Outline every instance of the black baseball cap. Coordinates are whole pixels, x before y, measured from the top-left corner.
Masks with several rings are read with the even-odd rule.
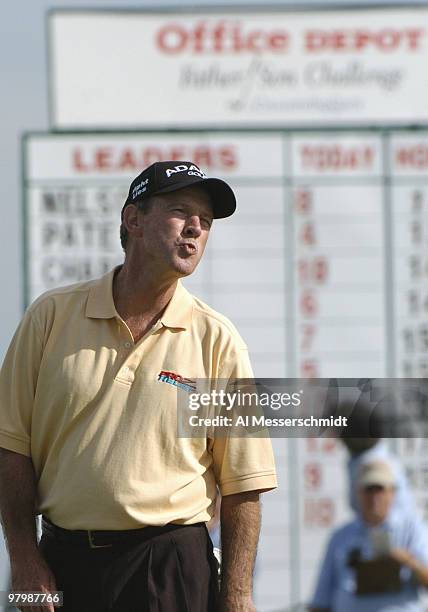
[[[167,193],[188,187],[198,185],[204,188],[210,196],[214,218],[224,218],[233,214],[236,208],[236,199],[231,187],[221,179],[208,177],[197,165],[190,161],[165,161],[154,163],[142,171],[132,182],[130,186],[128,196],[122,209],[122,217],[124,208],[129,204],[134,204],[155,195]]]

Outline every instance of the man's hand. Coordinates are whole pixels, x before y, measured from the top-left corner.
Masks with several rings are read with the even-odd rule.
[[[396,560],[400,564],[409,567],[416,561],[411,554],[405,549],[396,548],[390,551],[389,556]]]
[[[20,591],[49,593],[57,590],[55,579],[53,574],[39,550],[35,552],[23,559],[11,562],[12,580],[12,589],[15,593]],[[24,612],[30,611],[33,612],[54,612],[54,603],[41,603],[35,606],[18,608]]]
[[[36,481],[33,465],[30,457],[0,448],[0,511],[2,524],[10,559],[12,579],[12,587],[14,591],[45,592],[56,590],[54,577],[47,565],[37,546],[35,517]],[[23,611],[40,612],[54,612],[53,604],[39,605],[29,607],[22,607]]]
[[[402,565],[408,567],[421,585],[427,587],[428,585],[428,567],[423,565],[408,551],[404,549],[397,548],[390,551],[389,556]]]

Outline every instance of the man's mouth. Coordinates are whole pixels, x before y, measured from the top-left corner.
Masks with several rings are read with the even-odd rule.
[[[197,253],[197,247],[195,243],[191,242],[183,242],[179,244],[179,247],[183,249],[187,254],[192,255]]]

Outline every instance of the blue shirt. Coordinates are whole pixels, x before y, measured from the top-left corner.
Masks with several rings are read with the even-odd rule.
[[[326,608],[334,612],[422,612],[423,609],[419,601],[419,588],[409,568],[401,567],[400,577],[403,585],[400,592],[360,596],[356,595],[355,570],[347,565],[351,551],[358,549],[363,559],[369,559],[375,557],[370,536],[370,528],[362,520],[358,518],[334,532],[329,542],[321,570],[313,599],[310,605],[316,608]],[[424,565],[428,567],[428,534],[422,522],[409,516],[401,519],[392,514],[381,527],[388,532],[392,548],[401,548],[407,550]]]
[[[396,489],[392,509],[393,512],[398,512],[402,517],[409,512],[416,516],[417,512],[412,494],[410,490],[404,470],[398,459],[389,451],[388,447],[384,441],[380,441],[371,448],[357,455],[352,455],[348,462],[349,492],[349,499],[351,507],[355,512],[359,512],[357,497],[357,479],[360,466],[368,462],[377,461],[384,461],[390,465],[396,481]]]

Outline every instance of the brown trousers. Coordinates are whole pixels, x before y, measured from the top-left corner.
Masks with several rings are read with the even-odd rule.
[[[137,536],[136,541],[117,542],[110,548],[91,549],[80,542],[76,544],[66,538],[58,537],[45,530],[39,545],[42,553],[55,576],[58,590],[63,591],[64,605],[57,611],[68,612],[216,612],[218,605],[217,567],[208,533],[204,524],[197,524],[162,533],[146,539],[142,528],[142,540]]]

